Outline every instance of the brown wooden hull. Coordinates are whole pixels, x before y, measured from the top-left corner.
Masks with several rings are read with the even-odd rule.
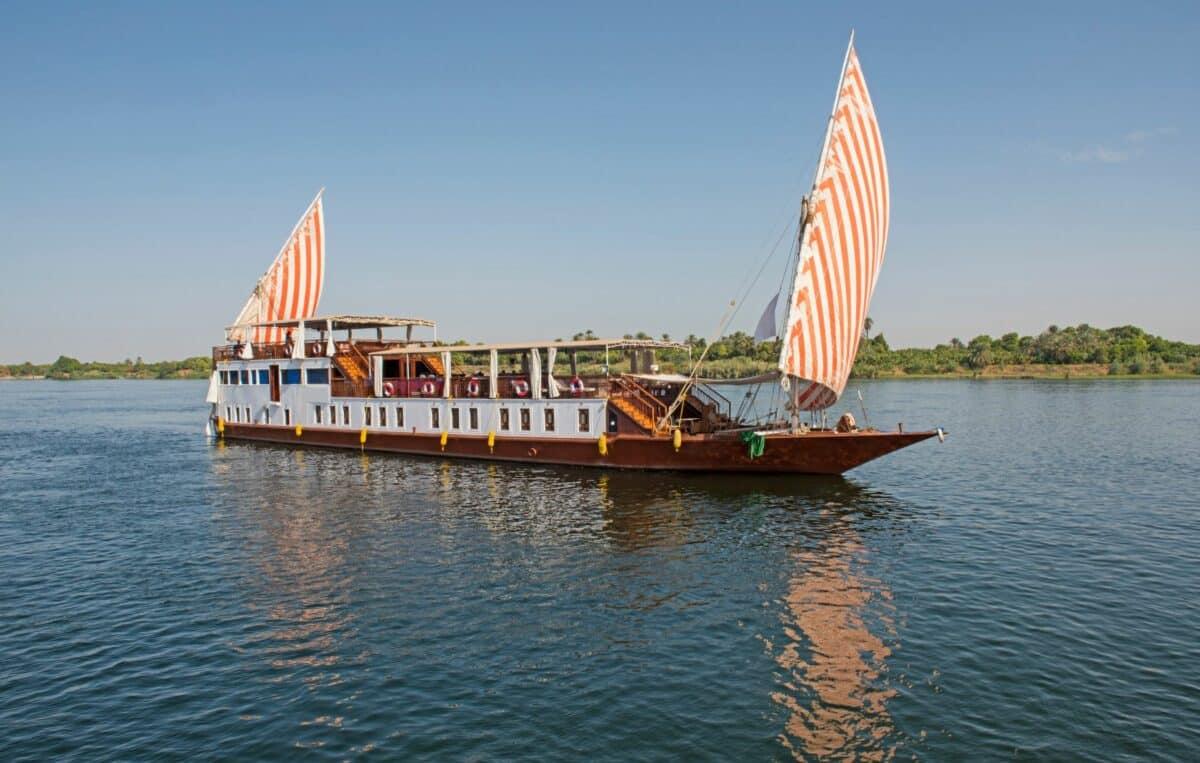
[[[609,435],[606,455],[600,455],[596,439],[496,437],[493,449],[488,447],[486,436],[451,434],[443,448],[440,435],[369,431],[365,443],[361,443],[359,430],[305,427],[299,436],[292,427],[225,423],[223,436],[230,439],[420,455],[624,469],[837,475],[891,452],[936,435],[936,431],[908,432],[813,432],[797,435],[775,435],[768,438],[762,456],[751,459],[746,445],[735,436],[703,435],[686,437],[677,452],[670,437],[623,434]]]

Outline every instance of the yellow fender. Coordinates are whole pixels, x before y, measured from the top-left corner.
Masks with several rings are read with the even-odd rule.
[[[298,423],[295,428],[295,435],[299,438],[302,434],[302,426]]]
[[[680,429],[675,429],[673,435],[673,443],[674,449],[677,453],[680,450],[682,442],[682,434]]]
[[[367,440],[368,431],[365,427],[360,432],[360,444],[364,446]]]
[[[608,452],[607,438],[606,433],[601,433],[597,441],[598,450],[601,457],[607,456]]]
[[[490,453],[494,451],[495,438],[495,434],[494,430],[490,430],[488,434],[487,442],[489,449]]]
[[[442,431],[440,438],[440,442],[441,450],[445,450],[446,445],[448,441],[448,431]]]
[[[223,435],[225,427],[225,421],[223,417],[217,417],[217,432]]]

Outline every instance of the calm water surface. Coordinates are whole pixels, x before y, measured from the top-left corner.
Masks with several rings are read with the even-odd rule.
[[[204,442],[204,384],[183,382],[3,383],[0,387],[0,751],[2,759],[598,759],[602,760],[851,758],[1182,760],[1200,748],[1200,382],[877,382],[864,387],[872,424],[945,425],[951,439],[922,444],[837,479],[705,477],[514,466]]]

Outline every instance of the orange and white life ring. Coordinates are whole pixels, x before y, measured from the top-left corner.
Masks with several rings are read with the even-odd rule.
[[[310,346],[310,357],[319,357],[323,354],[321,346],[319,342],[313,342]]]
[[[569,382],[569,390],[573,396],[578,396],[582,395],[585,389],[584,383],[580,377],[576,376]]]
[[[526,397],[529,393],[530,389],[528,382],[523,379],[518,379],[514,381],[512,385],[514,393],[517,397],[522,398]]]
[[[391,398],[395,393],[396,389],[393,383],[389,381],[383,385],[383,396]]]
[[[436,395],[436,387],[432,381],[427,381],[422,384],[421,389],[422,395],[428,397]]]
[[[471,397],[479,397],[481,393],[481,385],[477,379],[471,378],[467,385],[467,394]]]

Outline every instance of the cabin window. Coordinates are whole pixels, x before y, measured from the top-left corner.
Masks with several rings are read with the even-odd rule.
[[[578,431],[581,433],[588,433],[590,428],[590,414],[589,410],[585,408],[581,408],[578,412]]]
[[[379,427],[386,427],[388,422],[387,421],[387,410],[386,406],[380,405],[379,408]]]
[[[395,410],[396,416],[395,418],[397,427],[402,428],[404,427],[404,408],[401,406],[397,406]]]
[[[347,405],[343,405],[343,423],[346,427],[350,425],[350,407]]]
[[[300,369],[296,368],[284,369],[282,372],[282,380],[283,384],[300,384]]]
[[[469,428],[472,430],[479,430],[479,410],[475,407],[471,407],[468,412],[469,414]]]
[[[227,406],[225,413],[225,421],[232,421],[231,407]]]
[[[545,431],[552,432],[555,430],[555,410],[552,408],[546,408],[544,411],[544,417]]]
[[[237,385],[239,376],[237,371],[229,371],[229,383],[232,385]]]
[[[460,418],[461,410],[458,406],[451,409],[451,427],[456,430],[461,429],[461,422]]]
[[[250,384],[249,378],[249,374],[248,370],[240,370],[240,380],[241,384],[246,385]]]
[[[330,404],[329,409],[329,420],[331,425],[336,425],[337,421],[336,410],[336,406]]]
[[[229,385],[229,375],[228,371],[220,371],[220,383],[224,385]]]
[[[250,407],[246,407],[246,423],[253,423],[253,416]]]
[[[529,431],[531,427],[531,418],[530,409],[526,408],[520,408],[520,429],[523,431]]]
[[[364,426],[372,426],[372,407],[368,405],[364,407]]]
[[[291,412],[290,408],[284,410],[285,416],[285,426],[292,426],[292,419]]]
[[[321,405],[314,405],[315,415],[315,423],[318,425],[322,423],[322,417],[323,409]]]
[[[311,368],[306,370],[306,383],[312,385],[324,385],[329,384],[329,373],[328,369],[322,368]]]
[[[235,408],[233,411],[233,421],[240,423],[240,408]]]
[[[257,383],[260,385],[269,385],[269,373],[267,369],[262,369],[257,372],[258,374],[258,379]]]
[[[509,408],[505,407],[500,409],[500,429],[503,431],[510,431],[510,412]]]
[[[431,412],[431,428],[437,430],[440,426],[440,410],[436,408],[432,408],[430,412]]]

